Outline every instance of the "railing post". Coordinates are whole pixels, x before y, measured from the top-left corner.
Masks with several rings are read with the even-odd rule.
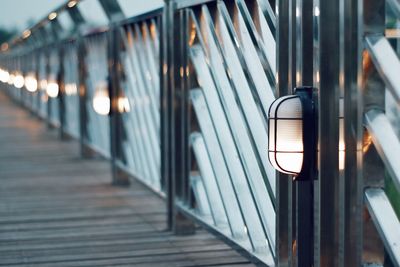
[[[85,59],[86,53],[86,49],[83,37],[77,40],[78,52],[78,77],[79,91],[78,89],[79,97],[79,114],[80,136],[80,148],[81,156],[85,158],[89,158],[93,156],[93,151],[85,144],[88,140],[89,135],[88,134],[88,113],[86,105],[87,105],[87,90],[86,85],[87,71]]]
[[[276,221],[276,235],[277,239],[276,252],[276,266],[281,266],[283,267],[292,266],[292,182],[290,176],[278,172],[276,176],[276,208],[277,212]],[[289,23],[290,19],[289,4],[290,0],[282,0],[276,2],[277,14],[277,33],[276,37],[277,69],[277,90],[278,96],[283,96],[289,94],[289,31]]]
[[[340,58],[341,49],[340,26],[340,18],[341,14],[340,9],[341,1],[321,1],[317,7],[319,15],[316,21],[318,28],[318,35],[316,41],[318,48],[316,51],[315,72],[315,86],[318,90],[319,130],[319,175],[318,179],[319,187],[319,205],[317,209],[317,216],[319,223],[316,233],[319,237],[319,242],[315,244],[318,252],[315,256],[315,266],[322,266],[326,267],[343,265],[343,242],[341,230],[343,227],[343,222],[342,209],[339,204],[343,198],[339,173],[339,117],[340,77]]]
[[[179,199],[178,193],[189,189],[182,186],[190,184],[183,182],[189,178],[185,171],[188,158],[180,154],[185,152],[185,147],[189,141],[185,136],[187,124],[185,124],[185,116],[182,116],[188,100],[185,96],[185,86],[181,87],[180,81],[177,78],[180,73],[180,67],[186,66],[182,57],[182,52],[185,48],[181,39],[181,29],[185,31],[185,25],[180,25],[181,21],[175,23],[176,17],[175,7],[175,2],[171,0],[166,0],[163,17],[162,34],[163,41],[162,52],[162,57],[163,75],[161,96],[162,116],[162,175],[166,185],[167,198],[168,228],[176,233],[185,235],[194,233],[194,222],[184,216],[182,212],[177,209],[175,203]],[[181,19],[183,13],[178,16]],[[180,38],[176,38],[178,34]]]
[[[344,130],[343,128],[345,146],[344,178],[344,265],[349,267],[362,265],[362,225],[363,191],[362,154],[362,108],[363,104],[361,90],[362,42],[362,0],[355,1],[344,1],[343,10],[344,17],[342,19],[342,37],[344,42],[342,70],[344,79],[342,86],[344,91]]]
[[[117,161],[122,157],[121,147],[122,149],[121,140],[122,136],[121,133],[123,125],[123,121],[120,113],[118,109],[118,103],[121,90],[121,85],[120,83],[122,78],[121,73],[120,51],[121,47],[121,36],[118,25],[112,25],[108,34],[108,70],[109,74],[108,81],[109,94],[111,105],[109,117],[110,123],[110,144],[111,154],[112,182],[114,185],[125,186],[130,185],[129,176],[121,171],[117,166]]]
[[[58,53],[59,57],[59,71],[57,77],[57,82],[59,86],[59,109],[60,131],[60,137],[62,140],[66,140],[69,138],[65,130],[66,117],[65,88],[64,75],[65,77],[64,68],[64,59],[65,55],[64,46],[60,44]]]

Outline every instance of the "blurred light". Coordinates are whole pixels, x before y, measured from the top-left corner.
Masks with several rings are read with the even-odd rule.
[[[120,113],[129,112],[130,112],[130,104],[128,98],[126,96],[122,96],[118,98],[118,110]]]
[[[77,85],[74,83],[69,83],[65,85],[65,91],[66,95],[76,95],[77,93]]]
[[[31,72],[25,78],[25,85],[26,89],[30,92],[35,92],[37,90],[38,86],[37,79],[36,81],[35,74]]]
[[[58,95],[59,91],[59,87],[57,82],[53,80],[50,80],[47,84],[46,91],[47,95],[51,98],[56,98]]]
[[[21,73],[17,73],[16,72],[15,77],[13,82],[15,87],[18,88],[22,88],[24,85],[24,78],[22,74]]]
[[[22,35],[24,39],[28,38],[31,34],[31,31],[28,29],[24,31]]]
[[[50,19],[48,20],[53,20],[57,17],[57,13],[55,12],[51,12],[53,13],[50,13],[48,17]]]
[[[108,115],[110,111],[111,106],[111,102],[109,96],[108,89],[108,85],[106,81],[100,81],[96,87],[96,89],[94,93],[93,102],[93,107],[96,113],[100,114],[101,115]]]
[[[69,2],[68,2],[67,6],[70,8],[74,7],[77,3],[77,2],[73,0]]]
[[[9,73],[7,71],[3,70],[1,70],[0,73],[0,81],[4,83],[7,83],[9,79]]]
[[[47,90],[47,80],[46,79],[42,79],[41,81],[40,79],[39,86],[41,90]]]
[[[315,6],[314,9],[314,16],[319,17],[320,15],[320,10],[318,6]]]
[[[3,52],[7,50],[8,50],[9,46],[8,43],[2,43],[1,48],[1,49]]]
[[[12,85],[14,83],[15,75],[11,73],[9,76],[8,83],[10,85]]]

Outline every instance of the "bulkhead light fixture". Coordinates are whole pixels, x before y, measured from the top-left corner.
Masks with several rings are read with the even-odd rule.
[[[12,72],[9,76],[9,78],[7,82],[9,85],[13,85],[14,83],[15,76]]]
[[[18,71],[15,75],[13,82],[15,87],[19,89],[23,87],[25,82],[24,79],[23,75],[19,72]]]
[[[51,76],[47,82],[46,91],[47,95],[51,98],[56,98],[58,96],[59,92],[59,86],[55,78]]]
[[[30,92],[35,92],[37,89],[38,85],[37,81],[35,77],[35,73],[31,72],[27,74],[25,78],[25,85],[26,89]]]
[[[295,180],[308,180],[314,178],[316,167],[317,145],[317,121],[315,109],[316,105],[314,100],[312,87],[300,87],[295,89],[295,95],[285,96],[277,99],[271,104],[268,116],[269,136],[268,153],[271,164],[280,172],[293,175]]]
[[[9,79],[9,75],[8,71],[4,70],[0,70],[0,81],[4,83],[7,83]]]
[[[118,98],[118,111],[119,113],[123,113],[130,112],[131,108],[130,109],[130,104],[129,99],[125,96],[121,96],[119,97]]]
[[[99,82],[96,87],[93,98],[93,108],[95,112],[101,115],[108,115],[110,111],[111,105],[111,103],[108,90],[108,84],[106,80]]]

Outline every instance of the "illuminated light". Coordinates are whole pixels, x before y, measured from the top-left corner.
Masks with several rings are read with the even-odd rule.
[[[271,105],[269,109],[268,120],[268,152],[269,160],[275,169],[283,173],[289,174],[294,176],[294,180],[306,180],[313,179],[312,175],[316,167],[316,151],[317,144],[316,129],[317,129],[312,87],[301,87],[295,89],[295,95],[286,96],[276,99]]]
[[[22,35],[24,39],[28,38],[31,34],[31,31],[29,30],[25,30]]]
[[[130,112],[131,108],[130,107],[129,99],[126,97],[124,96],[122,96],[118,98],[118,109],[119,113],[123,113]]]
[[[344,170],[345,166],[345,143],[344,124],[344,100],[342,97],[339,101],[339,170]]]
[[[26,89],[30,92],[34,92],[37,91],[38,85],[36,78],[34,73],[29,73],[25,78],[25,85]]]
[[[57,17],[57,13],[55,12],[53,12],[49,14],[48,17],[49,20],[53,20]]]
[[[101,115],[108,115],[110,111],[111,105],[111,103],[108,91],[108,85],[106,81],[103,81],[99,82],[94,93],[93,102],[93,108],[95,112]]]
[[[46,91],[47,95],[51,98],[56,98],[58,96],[59,92],[59,86],[57,82],[53,80],[49,80],[47,84]]]
[[[46,79],[42,79],[41,81],[40,79],[39,86],[41,90],[47,90],[47,80]]]
[[[296,7],[296,13],[295,11],[296,15],[297,18],[300,17],[300,11],[299,7]]]
[[[320,15],[320,10],[318,6],[315,6],[314,9],[314,15],[315,17],[319,17]]]
[[[1,50],[4,51],[8,50],[9,46],[9,44],[7,43],[3,43],[1,46]]]
[[[74,7],[77,3],[78,2],[73,0],[69,2],[68,2],[67,6],[70,8]]]
[[[78,86],[74,83],[70,83],[65,85],[65,91],[66,95],[76,95],[78,90],[77,87]]]
[[[25,82],[24,79],[23,75],[21,73],[17,73],[16,72],[15,77],[13,81],[14,86],[19,89],[23,87]]]
[[[7,83],[9,79],[9,73],[7,71],[3,70],[1,70],[0,73],[0,81],[4,83]]]
[[[6,82],[10,85],[12,85],[14,83],[15,75],[14,74],[10,74],[9,77],[8,81]]]

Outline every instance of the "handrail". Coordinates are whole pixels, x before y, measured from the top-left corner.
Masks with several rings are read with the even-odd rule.
[[[387,40],[383,35],[370,35],[366,37],[366,46],[377,69],[380,74],[386,85],[390,90],[393,96],[400,106],[400,76],[398,72],[400,69],[400,61],[397,55]]]
[[[366,190],[365,194],[365,198],[366,202],[369,212],[378,231],[381,237],[387,252],[392,260],[397,266],[400,265],[400,223],[385,193],[382,189],[375,189],[371,188]]]
[[[400,167],[399,163],[400,153],[400,142],[393,129],[386,115],[382,111],[376,110],[369,110],[365,115],[366,126],[368,130],[372,137],[373,142],[389,173],[392,178],[397,189],[400,193]]]

